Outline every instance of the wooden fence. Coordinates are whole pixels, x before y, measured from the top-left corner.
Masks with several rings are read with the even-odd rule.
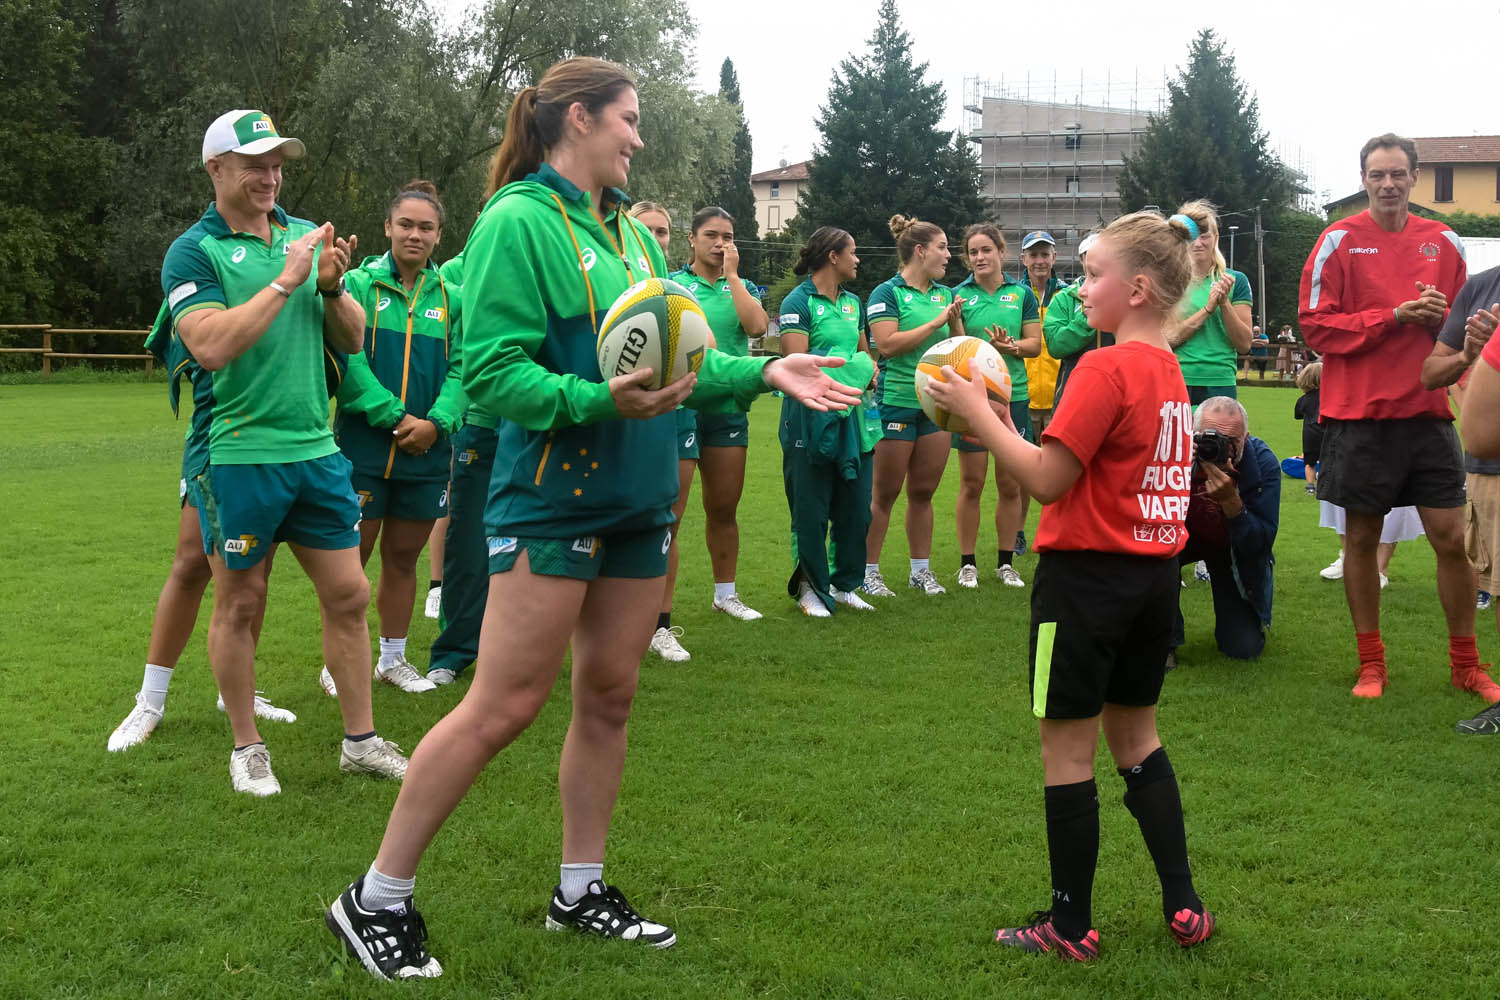
[[[69,337],[75,335],[109,335],[139,338],[143,341],[150,331],[145,329],[94,329],[60,328],[45,324],[0,324],[0,331],[32,331],[40,333],[41,343],[36,347],[0,347],[0,354],[35,354],[40,356],[43,379],[50,380],[53,362],[57,360],[102,360],[145,361],[144,375],[149,380],[156,360],[149,352],[135,353],[83,353],[57,350],[54,346],[54,337]]]

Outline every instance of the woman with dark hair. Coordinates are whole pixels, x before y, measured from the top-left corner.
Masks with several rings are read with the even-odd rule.
[[[739,551],[738,504],[743,492],[749,440],[748,413],[738,411],[720,413],[708,412],[696,414],[698,465],[701,476],[706,539],[714,580],[713,608],[743,622],[761,619],[761,613],[747,606],[738,595],[735,582]],[[690,222],[689,239],[692,257],[688,266],[669,275],[692,293],[704,310],[718,350],[734,357],[749,357],[749,338],[763,336],[769,323],[756,284],[738,273],[740,254],[734,243],[734,220],[725,209],[713,205],[699,210]]]
[[[874,609],[855,592],[865,578],[862,557],[870,516],[871,460],[863,441],[863,414],[857,409],[834,413],[816,411],[787,398],[782,407],[780,438],[783,451],[783,475],[791,515],[795,566],[787,588],[805,614],[820,618],[829,617],[838,602],[861,612]],[[856,277],[858,262],[853,238],[844,230],[824,226],[814,232],[800,252],[792,271],[806,279],[784,298],[779,315],[781,349],[784,355],[801,351],[844,359],[845,366],[832,371],[833,377],[857,390],[868,385],[875,370],[869,355],[862,302],[843,285]],[[834,566],[830,575],[830,523]]]
[[[327,909],[325,923],[370,973],[382,978],[433,977],[442,969],[425,948],[426,928],[413,903],[414,876],[423,853],[486,764],[528,728],[552,693],[566,653],[571,646],[572,718],[562,750],[558,779],[563,825],[560,875],[544,923],[663,948],[676,943],[674,931],[635,912],[619,889],[602,881],[604,850],[626,755],[626,725],[662,591],[676,483],[675,407],[747,406],[759,393],[775,388],[813,408],[846,408],[858,398],[821,371],[839,362],[800,355],[775,359],[731,358],[710,348],[699,370],[659,390],[649,390],[650,368],[603,380],[595,354],[598,326],[612,303],[634,283],[667,273],[665,259],[650,233],[626,214],[625,184],[633,155],[642,147],[636,82],[626,69],[604,60],[576,56],[558,63],[516,95],[489,177],[492,195],[466,245],[464,389],[476,404],[500,416],[496,464],[486,516],[490,585],[474,678],[461,701],[419,744],[373,865]]]
[[[909,586],[932,596],[946,593],[930,568],[933,521],[932,500],[946,465],[950,440],[920,409],[914,385],[916,366],[924,351],[946,337],[963,334],[962,303],[954,299],[952,291],[939,283],[951,256],[943,229],[933,224],[895,214],[888,225],[896,238],[901,271],[873,291],[866,311],[870,335],[880,354],[879,401],[883,438],[875,447],[870,530],[867,537],[864,591],[875,596],[894,596],[880,573],[879,560],[895,499],[906,489],[906,529],[910,560]]]
[[[459,338],[461,309],[458,289],[450,287],[431,260],[444,220],[443,207],[431,182],[411,181],[392,200],[384,227],[392,248],[383,255],[370,257],[346,276],[346,288],[364,308],[367,323],[364,350],[351,356],[348,374],[339,389],[335,434],[341,450],[353,465],[353,483],[360,502],[361,561],[367,563],[378,539],[382,561],[376,601],[380,620],[380,655],[375,667],[376,677],[407,692],[431,691],[437,685],[417,672],[404,655],[416,591],[415,568],[436,520],[446,514],[452,451],[450,437],[461,425],[465,402],[458,369],[450,365],[450,355]],[[325,666],[323,676],[325,691],[334,686]]]

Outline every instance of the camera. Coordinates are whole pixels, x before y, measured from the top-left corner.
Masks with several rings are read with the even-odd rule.
[[[1196,431],[1193,437],[1194,447],[1194,458],[1196,462],[1215,465],[1223,467],[1232,459],[1234,450],[1234,439],[1216,430]]]

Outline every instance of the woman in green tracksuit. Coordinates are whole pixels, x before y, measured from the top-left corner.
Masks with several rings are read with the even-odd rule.
[[[1075,281],[1056,292],[1043,320],[1043,333],[1048,352],[1060,362],[1054,397],[1054,411],[1060,403],[1068,379],[1081,358],[1089,351],[1099,347],[1112,346],[1115,342],[1113,333],[1095,330],[1090,327],[1080,301],[1080,293],[1084,279],[1081,275]],[[1081,240],[1078,249],[1080,269],[1084,266],[1087,254],[1098,239],[1098,233],[1091,233]]]
[[[1026,359],[1039,356],[1042,335],[1038,299],[1027,284],[1008,281],[1002,273],[1007,244],[997,225],[979,222],[965,229],[961,253],[972,274],[953,290],[962,301],[964,328],[973,336],[986,337],[1005,359],[1012,382],[1010,411],[1018,432],[1026,441],[1032,441]],[[970,589],[978,587],[976,552],[982,496],[990,460],[986,448],[970,445],[954,434],[962,478],[954,512],[961,562],[957,577],[961,586]],[[995,478],[998,496],[994,518],[999,552],[996,577],[1007,586],[1024,587],[1024,582],[1013,565],[1013,540],[1023,525],[1022,491],[1015,479],[997,465]]]
[[[419,744],[370,871],[340,895],[324,916],[331,930],[372,974],[387,978],[439,975],[441,968],[424,946],[426,928],[411,899],[415,873],[423,852],[488,761],[530,726],[550,695],[571,644],[572,714],[558,775],[563,818],[561,875],[549,903],[545,924],[666,948],[676,942],[671,929],[642,917],[602,876],[604,849],[626,755],[626,725],[661,594],[677,480],[674,408],[687,401],[698,409],[745,408],[759,393],[776,388],[815,407],[845,408],[859,399],[820,370],[839,362],[802,355],[776,359],[732,358],[710,348],[699,370],[660,390],[647,390],[648,368],[603,380],[596,359],[597,327],[613,302],[634,283],[666,274],[665,258],[648,232],[628,217],[623,191],[632,155],[641,148],[636,84],[626,70],[604,60],[578,56],[558,63],[516,96],[490,175],[491,198],[465,246],[464,388],[473,402],[502,418],[486,522],[491,582],[473,681],[459,704]]]
[[[742,412],[698,414],[696,424],[706,536],[714,582],[713,608],[743,622],[763,617],[740,599],[735,583],[739,551],[738,504],[743,492],[749,440],[748,414]],[[734,243],[734,219],[721,207],[709,206],[699,210],[690,222],[689,236],[692,258],[688,266],[671,274],[671,278],[688,289],[703,308],[719,350],[734,357],[749,357],[748,340],[764,334],[769,323],[756,284],[738,273],[740,255]]]
[[[835,413],[818,412],[789,399],[783,401],[780,437],[783,453],[783,475],[791,515],[796,564],[787,588],[806,615],[828,618],[838,602],[863,612],[874,609],[854,591],[862,584],[864,543],[870,518],[871,456],[864,445],[864,415],[861,408]],[[835,227],[820,227],[801,250],[792,271],[807,278],[782,301],[779,318],[780,342],[783,355],[802,351],[845,359],[847,365],[833,371],[834,377],[856,389],[867,387],[874,372],[865,331],[864,308],[858,297],[842,286],[855,278],[859,261],[852,235]],[[831,523],[834,565],[831,576],[827,543]]]
[[[392,248],[384,255],[368,258],[346,278],[346,287],[366,311],[365,349],[351,357],[348,376],[339,390],[335,433],[341,450],[353,465],[353,483],[361,505],[361,559],[367,562],[378,538],[382,550],[377,602],[380,619],[380,653],[375,672],[383,680],[409,692],[430,691],[436,686],[416,672],[404,654],[416,590],[415,567],[436,520],[446,514],[451,453],[450,437],[459,427],[465,403],[458,370],[449,364],[452,347],[459,339],[461,308],[458,288],[449,285],[429,258],[441,235],[444,213],[434,187],[427,181],[412,181],[392,200],[385,226]]]
[[[902,269],[872,292],[866,312],[871,337],[880,354],[878,394],[884,438],[875,447],[870,528],[867,536],[864,590],[873,596],[894,596],[881,575],[879,561],[894,502],[906,485],[906,529],[910,559],[909,586],[930,595],[946,593],[929,566],[933,526],[932,496],[939,485],[948,456],[950,439],[920,410],[914,383],[916,366],[925,350],[947,337],[964,334],[961,309],[951,290],[938,283],[951,257],[945,233],[934,224],[896,215],[890,221]]]

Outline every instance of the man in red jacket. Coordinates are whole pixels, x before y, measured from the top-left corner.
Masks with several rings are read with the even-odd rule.
[[[1419,375],[1453,299],[1467,277],[1461,239],[1443,224],[1408,214],[1409,195],[1417,177],[1417,150],[1410,140],[1388,133],[1367,141],[1360,154],[1362,181],[1369,198],[1369,210],[1330,225],[1318,240],[1302,274],[1299,317],[1306,343],[1324,357],[1321,410],[1326,431],[1318,496],[1345,508],[1347,516],[1344,563],[1345,592],[1356,633],[1359,663],[1355,697],[1380,697],[1388,676],[1379,627],[1379,584],[1376,555],[1383,517],[1394,506],[1417,505],[1427,538],[1436,553],[1438,590],[1448,626],[1452,684],[1493,701],[1500,700],[1500,688],[1478,663],[1472,577],[1463,546],[1464,471],[1450,408],[1443,390],[1424,390]]]

